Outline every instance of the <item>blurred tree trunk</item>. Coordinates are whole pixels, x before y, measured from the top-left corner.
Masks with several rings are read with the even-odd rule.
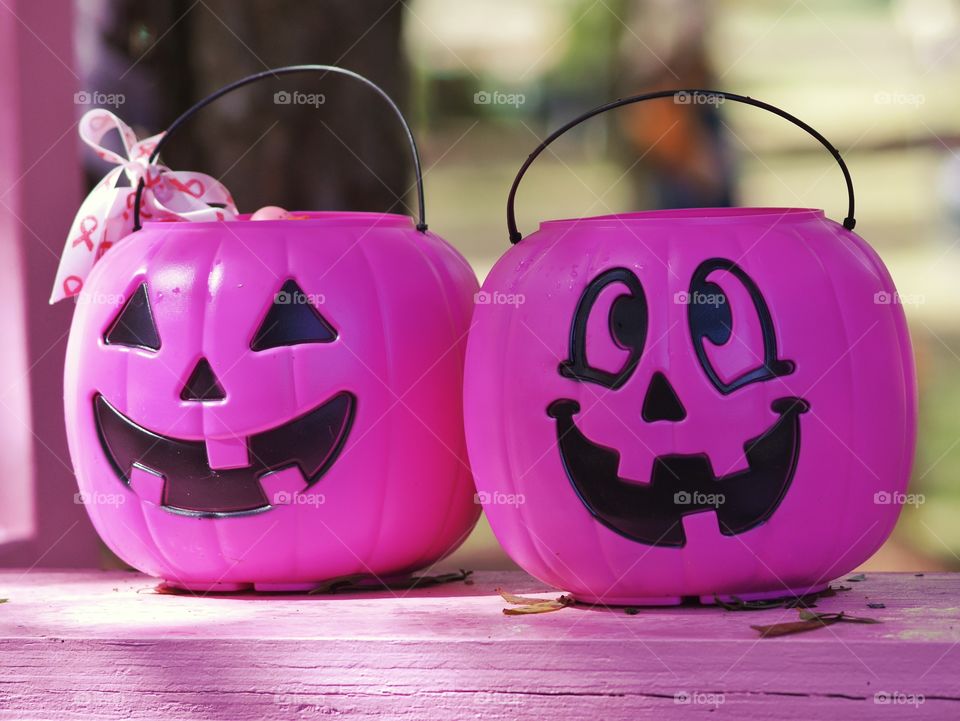
[[[402,5],[391,0],[327,0],[311,3],[282,0],[244,2],[176,0],[156,4],[122,0],[101,6],[100,38],[106,59],[95,63],[97,77],[89,81],[91,87],[126,93],[127,101],[118,114],[154,133],[202,97],[239,77],[281,65],[311,63],[336,64],[368,76],[404,108],[407,100],[408,74],[401,39]],[[339,75],[300,74],[269,79],[226,96],[202,111],[171,140],[162,160],[172,168],[207,172],[221,178],[234,195],[241,210],[249,212],[263,205],[275,204],[294,209],[330,209],[410,212],[397,198],[407,199],[412,182],[410,157],[400,127],[383,100],[362,84]],[[274,93],[282,91],[324,95],[324,104],[275,104]]]

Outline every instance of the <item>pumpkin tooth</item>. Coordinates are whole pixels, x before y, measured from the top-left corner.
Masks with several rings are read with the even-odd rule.
[[[297,466],[293,466],[263,474],[259,480],[260,484],[266,498],[270,505],[290,505],[296,502],[297,496],[303,492],[308,486],[306,479]]]
[[[206,450],[208,462],[211,469],[222,470],[246,467],[250,465],[250,461],[246,437],[211,438],[205,439]]]
[[[635,448],[628,448],[629,452],[619,452],[618,475],[624,480],[643,486],[650,485],[656,461],[656,455],[647,448]]]
[[[750,465],[743,445],[738,445],[727,443],[717,443],[705,450],[711,462],[714,475],[719,478],[750,470]]]
[[[129,486],[143,502],[162,507],[165,482],[163,476],[135,464],[129,475]]]

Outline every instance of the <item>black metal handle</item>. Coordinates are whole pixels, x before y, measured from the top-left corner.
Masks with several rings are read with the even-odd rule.
[[[514,205],[517,189],[526,171],[538,156],[554,141],[569,130],[588,119],[605,112],[626,105],[653,99],[671,97],[679,99],[685,94],[692,100],[705,96],[731,100],[763,109],[782,117],[804,130],[818,140],[831,154],[839,165],[846,183],[848,195],[848,211],[843,223],[844,228],[851,230],[855,227],[855,204],[853,184],[849,171],[839,152],[823,135],[803,121],[775,106],[746,96],[720,91],[701,89],[680,89],[659,91],[618,99],[599,106],[573,119],[551,134],[528,156],[514,180],[508,196],[507,207],[507,220],[510,242],[515,244],[523,238],[517,228]]]
[[[387,103],[403,127],[414,161],[414,170],[416,177],[419,219],[416,228],[422,232],[426,232],[427,228],[425,213],[423,182],[420,157],[412,131],[398,106],[384,90],[367,78],[353,71],[335,66],[316,64],[306,64],[280,67],[247,76],[227,85],[202,99],[176,118],[157,143],[148,160],[148,164],[153,165],[159,156],[161,150],[176,129],[193,116],[196,112],[223,96],[235,90],[263,79],[272,78],[280,75],[309,72],[335,73],[358,80],[379,94]],[[134,232],[141,228],[140,217],[140,207],[145,181],[141,178],[137,187],[134,208]]]

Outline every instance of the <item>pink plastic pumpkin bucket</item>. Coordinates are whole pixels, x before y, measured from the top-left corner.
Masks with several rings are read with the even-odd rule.
[[[839,161],[849,189],[849,214],[841,226],[818,210],[787,208],[708,208],[631,213],[545,222],[522,242],[512,214],[515,191],[528,165],[559,135],[591,116],[625,104],[674,95],[669,91],[624,99],[600,107],[562,127],[532,153],[515,180],[507,207],[512,247],[494,266],[481,291],[490,302],[476,306],[467,354],[465,408],[468,447],[478,490],[494,532],[511,557],[532,575],[587,602],[615,604],[672,604],[691,596],[710,603],[717,597],[765,598],[818,591],[865,560],[883,543],[896,522],[910,473],[916,434],[915,376],[905,318],[889,274],[872,248],[853,232],[853,188],[840,155],[818,132],[785,112],[749,98],[709,91],[684,91],[744,102],[776,113],[812,133]]]
[[[308,588],[320,580],[351,574],[394,575],[424,567],[458,547],[478,518],[462,432],[462,365],[476,279],[463,257],[425,226],[419,158],[411,133],[395,105],[371,81],[333,66],[297,66],[251,76],[221,90],[176,120],[174,129],[205,103],[262,77],[311,70],[340,73],[360,80],[381,94],[403,123],[415,159],[421,215],[418,226],[408,216],[357,212],[296,213],[297,220],[147,223],[97,262],[81,292],[69,339],[65,381],[66,422],[71,456],[90,517],[105,543],[127,563],[178,586],[200,590],[292,590]]]

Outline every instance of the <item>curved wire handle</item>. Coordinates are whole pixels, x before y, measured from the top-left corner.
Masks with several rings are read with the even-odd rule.
[[[527,157],[514,180],[508,196],[507,207],[507,220],[510,242],[515,245],[523,237],[517,228],[514,205],[516,193],[524,174],[537,157],[554,141],[569,130],[583,122],[601,113],[627,105],[653,99],[671,97],[680,98],[685,94],[691,97],[700,96],[707,96],[731,100],[764,109],[785,119],[804,130],[818,140],[831,154],[839,165],[845,180],[848,196],[848,209],[847,216],[843,221],[843,227],[851,231],[855,226],[855,202],[853,185],[849,171],[838,150],[819,132],[803,121],[776,106],[745,96],[727,92],[703,89],[679,89],[659,91],[618,99],[596,107],[570,121],[551,134]]]
[[[198,111],[223,96],[235,90],[263,79],[289,74],[309,72],[335,73],[358,80],[379,94],[387,103],[402,125],[413,157],[417,188],[418,211],[419,217],[416,227],[419,232],[426,232],[428,227],[426,223],[423,182],[420,157],[412,131],[398,106],[384,90],[367,78],[353,71],[331,65],[313,64],[306,64],[280,67],[263,71],[240,79],[221,88],[199,101],[175,119],[157,143],[148,160],[148,165],[154,164],[159,156],[161,150],[172,134]],[[137,187],[134,206],[134,232],[141,229],[140,207],[145,181],[141,178]]]

